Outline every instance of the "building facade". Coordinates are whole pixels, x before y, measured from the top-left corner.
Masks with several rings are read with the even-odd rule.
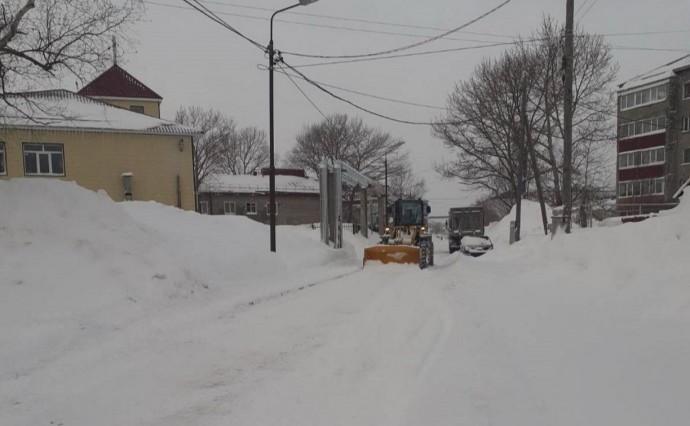
[[[690,177],[690,54],[620,85],[618,93],[617,184],[616,207],[620,215],[643,215],[673,207],[677,202],[674,197],[678,190]]]
[[[265,224],[269,224],[269,177],[267,168],[252,175],[225,175],[219,174],[209,177],[199,188],[199,211],[203,214],[219,215],[223,214],[242,215]],[[319,223],[320,219],[320,190],[318,181],[307,177],[304,170],[286,169],[276,169],[276,225],[293,225]]]
[[[3,118],[0,124],[0,179],[19,178],[47,178],[74,181],[80,186],[93,190],[103,190],[115,201],[133,200],[154,201],[188,210],[195,210],[196,204],[193,164],[193,140],[201,135],[195,129],[160,119],[160,97],[118,66],[114,65],[77,94],[63,89],[17,94],[12,102],[34,113],[31,117],[17,114]]]

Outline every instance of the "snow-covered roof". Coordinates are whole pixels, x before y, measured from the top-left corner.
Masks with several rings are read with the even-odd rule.
[[[16,108],[5,106],[2,112],[2,126],[6,127],[69,130],[111,131],[138,133],[150,133],[180,135],[193,135],[202,133],[196,129],[169,121],[134,112],[121,108],[65,90],[51,90],[7,96]]]
[[[206,182],[200,185],[199,192],[221,192],[246,193],[269,192],[269,176],[253,175],[238,175],[216,174],[209,177]],[[276,191],[283,193],[291,193],[318,194],[320,190],[319,180],[294,176],[276,175],[275,178]]]
[[[619,85],[621,91],[665,80],[671,77],[680,71],[690,67],[690,54],[689,54],[645,73],[639,75]]]

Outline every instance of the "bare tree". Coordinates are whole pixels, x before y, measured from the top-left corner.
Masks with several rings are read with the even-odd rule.
[[[401,149],[405,143],[401,140],[396,139],[389,134],[367,126],[358,118],[351,119],[346,114],[337,114],[326,117],[322,122],[305,126],[296,139],[296,146],[290,151],[286,160],[291,165],[304,168],[316,174],[322,161],[344,160],[356,169],[374,180],[384,181],[384,160],[388,161],[389,177],[401,172],[410,166],[407,153]]]
[[[235,124],[233,120],[216,110],[205,110],[196,106],[182,107],[177,111],[175,119],[177,123],[193,127],[203,132],[203,136],[194,142],[194,158],[195,190],[198,190],[199,186],[207,180],[210,175],[224,172],[224,164],[230,144],[230,139],[235,130]]]
[[[612,142],[615,138],[615,127],[614,118],[610,111],[615,111],[615,100],[611,89],[617,75],[618,67],[614,62],[610,46],[606,44],[602,36],[587,34],[580,28],[575,29],[574,62],[573,115],[572,192],[573,200],[582,201],[586,194],[599,193],[603,189],[611,186],[610,166],[612,162]],[[555,205],[562,205],[561,175],[562,171],[563,113],[562,106],[559,101],[563,98],[563,81],[561,77],[560,60],[563,50],[563,28],[552,18],[546,17],[535,37],[541,41],[536,51],[545,67],[541,74],[540,89],[544,94],[543,110],[549,124],[544,129],[544,137],[540,142],[545,149],[543,160],[548,163],[552,178],[549,187]]]
[[[140,0],[5,0],[0,7],[0,116],[13,114],[28,118],[33,116],[31,109],[34,103],[30,97],[21,97],[27,91],[45,88],[50,80],[71,76],[84,83],[96,73],[104,69],[113,56],[111,49],[113,36],[125,45],[131,43],[127,36],[130,25],[140,17],[141,5]]]
[[[510,81],[504,78],[512,73],[505,60],[485,60],[478,65],[470,79],[456,86],[454,91],[449,95],[447,113],[440,123],[433,126],[434,134],[451,150],[456,154],[454,158],[436,165],[437,172],[446,178],[456,179],[462,184],[473,189],[487,191],[507,206],[512,206],[515,201],[518,190],[518,166],[521,138],[521,126],[519,120],[520,103]]]
[[[436,169],[444,177],[454,179],[471,188],[481,190],[504,204],[507,209],[516,203],[519,207],[522,196],[528,192],[527,184],[534,181],[542,207],[542,217],[546,229],[545,197],[557,205],[563,202],[561,193],[563,122],[561,101],[563,88],[559,66],[562,53],[561,30],[551,18],[546,18],[536,37],[540,42],[531,46],[519,44],[496,60],[486,60],[479,65],[470,79],[457,85],[449,97],[446,116],[434,127],[434,134],[457,155],[455,159],[437,164]],[[575,49],[575,67],[573,157],[573,198],[579,201],[609,185],[613,123],[608,113],[613,108],[610,88],[618,68],[613,64],[609,48],[600,37],[588,35],[578,31]]]
[[[233,174],[250,174],[268,164],[269,158],[269,146],[267,141],[265,132],[255,127],[247,127],[234,132],[230,136],[229,146],[225,154],[223,167],[226,172]]]
[[[484,61],[477,69],[471,80],[456,88],[449,101],[450,116],[434,127],[435,134],[449,147],[456,151],[456,159],[438,165],[437,169],[444,177],[456,177],[463,183],[474,188],[488,190],[507,206],[516,205],[516,240],[520,239],[521,201],[526,192],[526,183],[531,180],[535,181],[540,195],[542,190],[539,169],[534,151],[536,138],[541,127],[543,115],[537,105],[541,104],[541,94],[536,90],[535,79],[540,66],[537,56],[523,45],[519,44],[495,61]],[[541,208],[544,216],[546,208]]]
[[[394,198],[422,198],[426,191],[426,181],[422,178],[418,178],[413,174],[411,165],[407,164],[400,172],[394,174],[389,177],[389,189],[390,195]]]
[[[411,192],[421,195],[425,187],[423,183],[411,178],[411,164],[407,153],[402,148],[405,142],[395,138],[388,133],[365,125],[360,118],[351,119],[346,114],[335,114],[325,118],[322,122],[305,126],[297,136],[296,145],[289,153],[286,162],[292,166],[304,168],[316,174],[322,161],[343,160],[362,173],[374,180],[381,182],[385,181],[385,171],[384,162],[388,163],[389,184],[396,179],[401,186],[401,193],[407,194]],[[348,191],[345,195],[351,202],[347,205],[351,206],[357,195],[357,191]],[[352,211],[345,211],[347,216],[351,216]],[[413,185],[409,188],[403,185]]]

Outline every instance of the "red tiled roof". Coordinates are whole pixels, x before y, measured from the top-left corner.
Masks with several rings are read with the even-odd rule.
[[[79,95],[91,97],[112,97],[133,98],[154,99],[159,100],[163,98],[117,65],[112,66],[78,92]]]

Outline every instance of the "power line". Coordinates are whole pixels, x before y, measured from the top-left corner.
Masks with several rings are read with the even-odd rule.
[[[229,30],[244,39],[248,41],[263,51],[266,51],[265,47],[248,37],[243,34],[237,30],[225,21],[218,17],[214,12],[207,8],[203,5],[197,0],[181,0],[205,16]]]
[[[520,43],[518,40],[514,42],[502,42],[480,45],[430,51],[412,53],[377,57],[371,57],[338,61],[323,62],[317,63],[311,63],[293,66],[297,68],[315,67],[320,66],[342,64],[381,60],[397,58],[419,56],[435,54],[461,51],[478,49],[490,47],[512,45]],[[523,40],[523,42],[533,42],[538,40]]]
[[[481,20],[502,8],[512,0],[504,0],[502,3],[474,19],[458,27],[428,39],[415,43],[397,48],[388,50],[364,54],[354,55],[314,55],[290,52],[284,52],[282,53],[300,57],[324,59],[343,59],[362,58],[386,55],[402,51],[407,50],[427,44],[461,30]]]
[[[301,22],[279,19],[275,19],[274,22],[278,22],[296,25],[306,26],[329,29],[349,31],[354,32],[378,34],[400,36],[427,39],[434,36],[419,34],[402,33],[397,32],[374,30],[356,28],[323,24]],[[221,12],[215,11],[216,14],[231,16],[249,19],[265,21],[269,21],[269,18],[228,12]],[[146,3],[158,6],[188,10],[192,10],[185,7],[162,3],[151,0],[141,0]],[[444,40],[460,41],[465,42],[491,42],[486,40],[464,39],[448,37],[444,37]],[[500,36],[513,39],[511,36]],[[269,10],[264,8],[259,8],[262,10]]]
[[[360,110],[372,115],[388,120],[404,124],[419,125],[424,125],[426,126],[438,124],[459,124],[457,123],[445,123],[441,122],[437,123],[431,122],[419,122],[399,119],[375,112],[366,108],[362,107],[351,101],[335,94],[320,85],[306,76],[298,70],[283,61],[282,63],[288,68],[299,75],[302,79],[334,98],[346,103]]]
[[[615,50],[622,50],[645,51],[654,51],[677,52],[686,53],[690,52],[690,49],[686,49],[664,48],[654,48],[644,47],[622,46],[618,46],[614,45],[610,47]]]
[[[361,32],[378,33],[388,35],[396,35],[410,37],[423,37],[427,38],[430,36],[425,35],[369,30],[365,30],[356,28],[333,26],[291,21],[279,19],[273,21],[283,23],[317,27],[331,29]],[[594,36],[610,37],[625,36],[650,35],[657,35],[683,33],[689,33],[690,29],[679,29],[677,30],[653,31],[618,33],[594,33],[588,34]],[[215,11],[215,14],[231,16],[257,20],[269,21],[269,18],[259,17],[241,14]],[[157,2],[152,0],[141,0],[145,3],[159,6],[179,9],[184,10],[193,10],[190,8],[164,3]],[[338,19],[359,21],[375,23],[380,23],[377,21],[370,21],[344,18],[330,17],[326,15],[317,15],[294,12],[286,12],[286,14],[296,14],[308,16],[323,17],[334,19]],[[515,40],[516,36],[501,35],[495,34],[458,31],[462,33],[500,37]],[[380,22],[381,24],[426,29],[437,31],[449,31],[432,27],[421,27],[412,25],[392,24]],[[202,2],[209,3],[222,4],[230,6],[243,7],[262,10],[270,10],[272,9],[235,5],[201,0]],[[470,39],[458,39],[445,37],[446,40],[465,41],[478,41]],[[491,43],[494,41],[481,40],[479,42]]]
[[[594,0],[592,3],[578,19],[580,19],[580,20],[584,18],[592,8],[598,1],[599,0]]]
[[[293,84],[309,102],[321,115],[323,118],[327,118],[325,114],[318,107],[309,97],[299,86],[293,79],[291,75],[288,73],[284,71],[282,71],[283,67],[279,65],[280,70],[281,69],[280,73],[286,75],[288,78]]]
[[[442,107],[418,103],[406,101],[399,100],[381,96],[374,95],[341,87],[337,86],[314,80],[312,80],[316,83],[320,84],[321,86],[328,87],[347,92],[363,96],[395,103],[413,106],[442,110],[446,111],[446,108]],[[302,77],[298,75],[291,75],[289,74],[281,68],[281,71],[276,71],[289,76],[298,78],[302,79]],[[257,65],[257,68],[264,71],[269,68],[264,65]]]
[[[590,0],[585,0],[585,1],[581,3],[579,7],[575,10],[575,15],[577,15],[580,11]]]
[[[448,29],[435,27],[407,24],[368,20],[357,18],[350,18],[327,15],[307,13],[289,11],[285,13],[288,14],[344,21],[395,27],[416,29],[429,30],[440,32],[450,31]],[[200,0],[206,3],[246,9],[273,12],[273,9],[261,7],[244,5],[207,0]],[[513,37],[508,35],[491,33],[466,31],[459,31],[457,32],[468,34],[512,39]]]
[[[533,43],[545,40],[543,39],[527,39],[523,40],[518,40],[511,42],[500,42],[487,44],[437,50],[411,53],[378,57],[352,59],[348,60],[309,63],[293,66],[296,68],[302,68],[323,66],[382,60],[398,58],[420,56],[453,52],[503,46],[516,45],[522,43]],[[690,51],[689,49],[659,48],[654,48],[627,46],[621,46],[613,45],[610,47],[614,50],[664,51],[685,53]]]
[[[308,23],[291,21],[279,19],[273,21],[283,23],[329,29],[399,36],[425,38],[430,36],[414,34],[372,30]],[[587,34],[592,36],[613,37],[647,35],[661,35],[668,34],[689,33],[690,29],[679,29],[677,30],[655,31],[632,32],[622,33],[597,33]],[[259,17],[234,13],[214,11],[214,15],[224,15],[256,20],[269,21],[269,18]],[[184,10],[198,10],[198,9],[158,2],[153,0],[141,0],[145,3],[159,6],[179,9]],[[472,41],[486,43],[488,48],[500,44],[496,44],[492,41],[484,40],[460,39],[448,37],[443,38],[447,40],[468,42]],[[620,49],[635,50],[649,50],[654,48],[623,47]],[[485,33],[476,33],[466,32],[464,33],[492,36],[499,36]],[[516,40],[515,36],[500,35],[502,37]],[[440,30],[432,27],[420,27],[425,29]],[[671,49],[671,51],[676,51],[683,52],[683,49]],[[325,15],[318,15],[302,14],[309,16],[327,16]],[[520,43],[519,41],[513,41],[506,44]],[[470,46],[470,48],[477,48],[482,46]],[[236,7],[242,7],[253,8],[249,6],[238,6]],[[216,2],[204,1],[207,3],[220,3]],[[582,37],[585,35],[575,35],[575,37]],[[257,8],[263,10],[270,10],[265,8]],[[225,27],[225,23],[219,23]]]

